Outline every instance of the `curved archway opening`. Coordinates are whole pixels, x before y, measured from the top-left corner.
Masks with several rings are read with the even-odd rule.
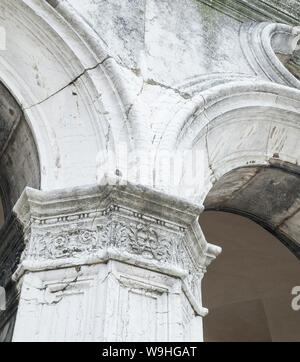
[[[201,226],[208,240],[215,242],[223,248],[223,252],[211,266],[203,281],[203,301],[210,311],[209,315],[204,318],[204,341],[241,341],[253,342],[270,341],[300,341],[300,313],[293,310],[291,304],[293,296],[291,294],[292,289],[299,284],[300,264],[296,257],[270,233],[249,219],[235,214],[212,211],[206,211],[200,217]]]
[[[36,188],[40,188],[40,168],[38,152],[33,135],[27,123],[22,110],[14,98],[4,85],[0,83],[0,286],[6,289],[6,311],[0,311],[0,341],[7,341],[11,340],[14,324],[15,316],[18,305],[18,292],[13,282],[11,277],[18,265],[20,257],[25,245],[24,244],[23,234],[13,213],[13,207],[26,186]]]
[[[196,106],[172,119],[163,134],[158,153],[165,148],[173,150],[177,149],[199,151],[203,157],[197,160],[194,169],[202,167],[200,177],[189,183],[190,173],[182,169],[182,179],[177,193],[197,203],[203,203],[207,211],[226,211],[227,215],[234,214],[246,216],[248,221],[258,228],[263,227],[266,234],[273,238],[273,244],[279,245],[298,266],[300,257],[300,164],[300,157],[298,144],[299,134],[299,90],[269,82],[253,82],[244,79],[214,86],[201,92],[201,98]],[[211,222],[213,231],[220,231],[211,238],[202,217],[200,224],[209,242],[222,246],[225,251],[228,245],[222,245],[224,230],[215,223]],[[225,288],[222,281],[222,265],[219,271],[220,287],[229,297],[232,293],[230,284]],[[226,333],[221,336],[213,335],[207,338],[213,340],[222,340],[227,332],[221,319],[218,324]],[[209,299],[205,298],[205,280],[204,282],[204,301],[208,308],[212,310],[211,317],[214,311],[214,306]],[[291,75],[278,60],[274,52],[274,57],[285,72],[288,81]],[[262,335],[260,339],[273,339],[267,327],[268,333]],[[218,258],[205,277],[209,279],[210,271],[218,266]],[[244,265],[236,265],[237,269],[232,269],[233,274],[237,274]],[[236,329],[232,339],[240,339]],[[275,265],[282,261],[278,253]],[[223,311],[220,316],[226,316],[229,312]],[[156,172],[163,180],[163,172]],[[247,280],[239,280],[247,286]],[[251,340],[250,336],[244,336],[246,340]],[[234,304],[234,300],[228,302],[228,305]],[[166,183],[161,181],[162,189]],[[247,260],[247,253],[242,257]],[[208,283],[215,284],[213,279]],[[290,298],[291,289],[287,294]],[[236,225],[232,223],[232,230]],[[234,236],[240,238],[245,235]],[[242,232],[247,235],[246,229]],[[248,273],[252,274],[250,267]]]
[[[246,216],[259,224],[269,231],[275,236],[295,254],[300,259],[300,169],[298,166],[281,161],[277,159],[272,159],[269,166],[263,166],[243,167],[230,171],[219,179],[214,185],[208,194],[205,200],[205,206],[206,210],[211,210],[224,211]]]
[[[203,294],[204,304],[212,311],[204,321],[204,333],[207,341],[300,341],[299,325],[300,321],[300,314],[292,309],[292,289],[300,284],[299,274],[300,240],[300,176],[299,167],[273,158],[270,162],[270,166],[253,166],[237,168],[222,176],[214,185],[205,199],[206,210],[200,218],[200,224],[209,242],[215,243],[223,248],[223,252],[210,268],[203,282]]]
[[[20,196],[26,186],[40,188],[40,169],[38,151],[30,128],[26,120],[22,110],[14,98],[4,85],[0,83],[0,194],[6,221],[10,216],[12,208]]]

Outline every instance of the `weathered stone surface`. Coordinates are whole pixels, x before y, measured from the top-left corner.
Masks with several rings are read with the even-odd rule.
[[[240,36],[241,44],[244,54],[248,60],[249,64],[255,73],[265,79],[300,89],[299,74],[299,45],[300,31],[299,27],[273,23],[246,23],[241,26]]]
[[[208,265],[222,251],[217,247],[207,243],[199,226],[198,217],[202,209],[194,205],[141,186],[112,184],[112,180],[107,179],[102,182],[107,185],[73,189],[47,193],[31,189],[26,190],[14,209],[23,226],[26,243],[19,268],[14,275],[14,279],[22,284],[22,288],[14,336],[15,341],[30,341],[37,340],[78,341],[82,340],[139,341],[201,340],[202,317],[208,312],[201,304],[201,281]],[[89,310],[89,319],[83,319],[87,309],[95,292],[103,297],[98,300],[98,306]],[[67,320],[76,317],[77,327],[66,332]],[[53,320],[53,326],[45,329],[44,320]],[[32,327],[24,329],[25,323],[29,323]],[[68,307],[69,303],[75,303],[70,311]]]
[[[224,207],[245,214],[261,222],[298,253],[299,238],[298,221],[298,176],[272,168],[274,161],[296,168],[300,163],[299,133],[300,111],[300,85],[298,77],[299,29],[294,25],[300,9],[296,2],[261,1],[135,0],[14,0],[2,0],[0,6],[0,26],[5,27],[7,49],[0,54],[0,77],[2,86],[0,92],[0,188],[6,219],[26,186],[41,188],[41,193],[29,192],[30,199],[21,201],[32,206],[30,197],[37,198],[46,208],[33,203],[36,214],[22,264],[25,269],[40,267],[38,280],[33,295],[48,292],[46,298],[60,298],[55,294],[71,282],[77,295],[75,279],[78,265],[94,275],[108,276],[112,269],[116,270],[114,284],[122,273],[123,263],[141,258],[144,266],[131,266],[129,274],[143,279],[149,270],[149,279],[159,279],[167,290],[178,287],[173,276],[169,279],[160,264],[171,264],[176,270],[183,262],[173,258],[176,251],[165,243],[164,230],[171,234],[168,226],[157,224],[153,227],[136,221],[145,212],[152,221],[155,211],[158,218],[166,212],[161,200],[184,198],[188,204],[202,205],[204,199],[213,208]],[[95,204],[65,200],[67,193],[54,191],[94,184],[106,175],[118,175],[122,181],[160,190],[164,196],[153,193],[146,212],[143,203],[122,193],[131,211],[126,215],[118,209],[108,210]],[[164,160],[164,155],[185,155],[186,151],[202,153],[191,168],[186,158],[177,170],[178,182],[170,182],[170,169]],[[194,264],[205,262],[205,250],[199,246],[183,259],[195,260],[188,263],[188,270],[194,270]],[[61,211],[66,219],[58,220],[57,209],[49,207],[47,197],[59,205],[58,195],[68,204]],[[179,225],[185,224],[169,204],[172,211],[165,216]],[[21,324],[28,318],[37,318],[36,312],[24,309]],[[117,258],[118,262],[105,267],[97,264]],[[34,281],[30,272],[21,291]],[[206,245],[197,223],[197,240]],[[62,270],[68,269],[65,285],[61,285]],[[39,286],[49,278],[53,281],[40,292]],[[136,187],[132,192],[141,198],[145,195]],[[22,328],[18,327],[15,339],[22,339]],[[258,200],[252,197],[258,192],[267,194]],[[5,246],[0,258],[10,249],[4,241],[0,244]],[[113,258],[108,251],[115,245],[117,251]],[[77,221],[78,215],[93,213],[95,218],[83,216]],[[155,243],[155,252],[147,247],[146,243]],[[51,273],[44,272],[45,265],[53,266]],[[76,339],[75,328],[67,338]],[[124,338],[133,339],[133,333],[128,331]],[[197,177],[190,177],[195,170],[200,170]],[[145,241],[136,243],[139,234]],[[152,268],[144,261],[150,257]],[[11,327],[5,324],[5,336]],[[128,259],[120,261],[122,255],[127,255]],[[157,286],[156,293],[165,294]],[[107,334],[121,340],[120,335]],[[98,282],[92,277],[91,286]],[[40,338],[47,338],[44,330]],[[116,295],[111,295],[112,306]],[[142,331],[138,338],[145,339]],[[127,241],[121,244],[118,237]],[[182,332],[175,339],[182,339]],[[100,259],[92,259],[97,254]]]
[[[296,0],[279,1],[281,0],[250,0],[252,1],[244,0],[228,0],[224,1],[220,0],[198,0],[214,8],[226,13],[229,16],[242,21],[247,21],[250,19],[257,21],[275,21],[283,23],[298,25],[300,10],[299,2]]]

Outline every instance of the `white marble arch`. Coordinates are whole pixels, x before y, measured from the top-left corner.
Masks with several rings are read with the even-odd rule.
[[[226,117],[239,119],[247,117],[244,103],[249,102],[248,116],[264,107],[269,108],[265,115],[271,116],[272,109],[276,109],[276,115],[294,111],[297,105],[292,105],[296,96],[293,90],[269,83],[263,83],[252,75],[238,74],[229,74],[229,82],[225,75],[220,85],[194,94],[194,90],[188,90],[185,98],[185,85],[173,94],[171,90],[164,89],[167,100],[161,104],[161,108],[170,107],[163,114],[155,105],[150,107],[151,118],[147,122],[145,110],[147,102],[152,104],[157,95],[154,91],[145,96],[136,93],[144,80],[136,78],[132,81],[132,72],[116,63],[101,38],[76,11],[69,2],[62,2],[55,6],[53,1],[43,2],[37,0],[13,1],[3,0],[1,6],[0,26],[5,26],[7,35],[7,50],[2,52],[0,59],[0,79],[11,92],[22,107],[27,121],[30,126],[38,148],[41,167],[41,190],[47,190],[92,183],[103,176],[97,168],[98,162],[102,162],[108,150],[119,155],[118,147],[125,144],[130,151],[156,152],[162,149],[172,150],[176,148],[175,139],[182,139],[181,145],[188,144],[189,137],[183,135],[186,129],[192,135],[199,134],[199,142],[204,139],[200,134],[212,119],[217,123],[218,113],[210,115],[207,111],[202,112],[202,108],[209,108],[210,114],[220,108],[220,115],[227,112]],[[206,172],[208,180],[230,170],[233,167],[228,159],[224,165],[222,160],[210,154],[211,171]],[[266,164],[270,151],[265,158],[263,150],[257,150],[257,154],[249,153],[250,147],[242,157],[243,161],[235,161],[234,167],[245,164],[245,157],[250,157],[246,162]],[[162,188],[160,177],[153,166],[154,179],[147,180],[148,185]],[[284,151],[280,155],[284,161],[294,162],[294,152]],[[296,28],[288,27],[289,32],[294,36]],[[229,116],[231,104],[236,116]],[[284,105],[283,99],[289,99],[290,105]],[[227,100],[224,95],[228,93],[233,96]],[[242,131],[242,125],[247,121],[243,120],[238,128]],[[111,172],[115,172],[117,166],[113,164]],[[204,182],[208,189],[212,183]],[[278,99],[282,100],[282,108],[278,103]],[[209,86],[215,82],[208,84],[206,79],[204,85]],[[234,108],[241,108],[241,114]],[[206,191],[201,196],[202,202]],[[238,131],[234,137],[239,138]],[[235,142],[229,142],[228,147]]]
[[[30,130],[37,148],[39,161],[38,170],[25,164],[28,175],[35,175],[39,182],[31,183],[31,185],[44,191],[96,182],[97,178],[97,162],[101,162],[101,157],[108,151],[114,153],[120,142],[124,142],[130,147],[133,132],[126,117],[125,106],[128,102],[127,92],[112,58],[108,56],[99,39],[94,36],[91,29],[86,29],[79,17],[68,8],[62,8],[60,13],[46,1],[32,0],[17,0],[13,1],[3,0],[0,4],[0,27],[5,29],[6,37],[6,49],[0,51],[0,75],[1,89],[7,88],[14,99],[18,103],[22,116]],[[0,263],[1,267],[0,284],[6,286],[19,261],[24,246],[16,220],[11,218],[8,227],[1,228],[1,238]],[[1,315],[1,327],[3,334],[0,339],[10,340],[17,302],[15,286],[7,290],[9,309],[5,316]],[[15,199],[10,200],[13,205],[27,183],[11,166],[10,173],[11,179],[25,181],[14,194]],[[13,148],[29,160],[21,146]],[[13,161],[17,167],[18,163],[13,157]]]
[[[120,75],[114,61],[102,47],[101,40],[93,32],[67,4],[62,5],[59,10],[55,10],[48,2],[36,0],[14,1],[2,0],[0,6],[0,26],[5,28],[7,49],[1,52],[0,63],[0,80],[10,91],[21,106],[35,139],[38,149],[41,166],[41,189],[46,190],[68,186],[92,183],[96,181],[97,165],[103,154],[109,150],[114,153],[120,142],[126,143],[130,149],[133,145],[133,134],[137,129],[127,120],[125,107],[130,101],[130,89],[125,88],[126,74]]]
[[[300,150],[296,148],[296,143],[299,138],[300,126],[300,94],[299,90],[273,83],[254,80],[241,80],[215,86],[202,92],[198,97],[198,103],[193,103],[190,109],[185,108],[178,114],[178,109],[174,108],[166,127],[157,135],[156,152],[156,159],[160,158],[160,153],[166,150],[173,152],[180,149],[185,150],[196,148],[202,150],[205,156],[204,161],[204,167],[205,189],[199,191],[197,183],[185,193],[185,197],[195,201],[203,201],[214,182],[233,169],[251,165],[269,165],[270,161],[274,156],[282,161],[297,165],[300,161]],[[162,172],[157,172],[156,187],[167,190],[168,186],[161,183]],[[183,194],[183,190],[180,184],[176,192]],[[182,175],[182,184],[186,181]]]
[[[142,151],[140,161],[144,164],[143,156],[150,152],[155,156],[151,166],[152,175],[142,183],[165,192],[161,197],[168,197],[173,194],[201,206],[214,184],[230,171],[249,166],[269,166],[274,159],[293,165],[299,164],[300,152],[296,147],[299,138],[300,104],[300,91],[279,84],[258,80],[254,74],[240,74],[230,73],[222,77],[222,72],[201,79],[196,74],[189,84],[176,88],[140,77],[135,78],[132,71],[116,63],[99,36],[80,16],[68,1],[64,1],[55,6],[56,1],[24,0],[2,0],[0,6],[0,26],[5,27],[7,36],[7,48],[0,56],[0,80],[10,91],[21,106],[35,139],[39,154],[41,173],[41,192],[52,192],[57,189],[76,187],[94,183],[103,175],[98,173],[98,162],[104,162],[106,152],[120,154],[119,146],[125,144],[135,157]],[[178,150],[192,150],[197,148],[203,151],[203,183],[196,182],[190,187],[185,189],[186,175],[183,167],[180,185],[174,188],[164,182],[166,170],[155,168],[165,150],[171,154]],[[135,211],[133,217],[140,220],[143,216],[139,207]],[[133,167],[134,172],[128,176],[134,184],[137,167]],[[161,92],[166,102],[155,102]],[[175,197],[170,201],[177,212]],[[157,104],[167,106],[161,113]],[[118,164],[113,164],[110,171],[115,172]],[[197,221],[200,240],[204,240]],[[84,219],[91,209],[79,217]],[[140,191],[142,200],[145,193],[141,187]],[[59,222],[65,222],[64,218],[58,216]],[[156,225],[160,226],[161,220],[156,220]],[[215,249],[215,257],[221,249]],[[18,329],[24,334],[24,328]],[[149,103],[149,110],[144,110]],[[103,210],[104,217],[107,211]]]
[[[243,23],[240,32],[240,39],[241,47],[248,62],[253,71],[264,79],[300,89],[300,82],[296,75],[291,72],[284,62],[288,62],[292,57],[296,58],[300,48],[299,42],[300,38],[300,26],[292,26],[285,24],[264,22],[260,23]]]
[[[290,173],[295,186],[299,177],[298,167],[300,160],[300,149],[296,146],[300,136],[300,91],[292,88],[268,82],[262,82],[245,80],[229,83],[214,87],[201,93],[201,99],[191,112],[181,113],[179,117],[170,118],[169,125],[160,136],[160,141],[157,145],[156,160],[166,149],[170,152],[192,150],[200,150],[203,156],[196,167],[201,168],[203,180],[196,179],[191,183],[185,175],[184,167],[181,171],[182,175],[180,183],[171,189],[164,181],[164,175],[162,170],[157,170],[156,186],[166,191],[176,193],[195,203],[202,203],[210,196],[209,208],[213,205],[218,206],[224,198],[232,198],[238,190],[242,188],[250,182],[259,168],[278,167]],[[282,205],[282,213],[274,209],[274,215],[269,217],[277,230],[284,233],[282,240],[287,243],[285,238],[292,239],[292,250],[299,256],[299,252],[298,203],[299,195],[294,188],[294,201],[287,205]],[[287,182],[283,192],[288,194],[293,186],[286,181],[284,175],[276,173],[268,176],[265,181],[278,178],[278,183]],[[209,193],[213,186],[218,187],[218,193],[213,195]],[[229,173],[235,170],[243,170],[232,178]],[[251,212],[246,208],[242,213],[246,215]],[[264,224],[264,220],[257,219],[260,223]],[[235,204],[235,212],[239,206]]]
[[[7,49],[0,54],[0,79],[21,105],[36,141],[41,165],[41,190],[47,190],[92,183],[104,175],[97,173],[97,164],[108,150],[119,155],[118,146],[125,143],[130,151],[156,152],[162,149],[173,150],[179,143],[191,147],[191,142],[201,142],[205,126],[211,129],[219,117],[240,120],[238,129],[243,133],[242,125],[248,122],[244,118],[257,116],[260,109],[269,110],[261,116],[270,118],[275,109],[277,119],[287,112],[293,119],[297,112],[297,92],[271,83],[263,83],[252,75],[230,74],[230,82],[225,76],[221,84],[195,94],[182,93],[180,87],[174,92],[170,89],[163,89],[167,99],[160,108],[170,107],[163,113],[152,104],[148,113],[153,115],[146,121],[145,107],[147,103],[151,104],[157,95],[154,91],[144,96],[136,93],[144,80],[136,78],[132,81],[132,72],[116,63],[101,38],[76,11],[69,2],[65,1],[54,7],[55,1],[21,0],[12,1],[2,0],[0,7],[1,11],[0,26],[6,27]],[[239,151],[240,157],[234,156],[225,162],[214,155],[215,149],[208,151],[212,171],[205,172],[208,178],[217,177],[233,168],[249,162],[267,164],[272,150],[264,151],[263,146],[253,154],[250,145],[243,144],[245,154]],[[276,34],[284,30],[291,41],[298,36],[298,28],[264,23],[257,26],[258,32],[262,29],[261,44],[282,72],[288,73],[295,87],[298,81],[277,59],[271,41]],[[280,159],[294,163],[296,152],[284,149],[280,154]],[[154,179],[148,180],[148,185],[162,188],[160,177],[153,166]],[[252,27],[241,41],[245,45],[253,35]],[[284,116],[286,133],[292,129],[290,118]],[[214,147],[213,135],[215,131],[209,130],[208,147]],[[226,145],[228,154],[234,141]],[[291,142],[285,142],[285,148],[293,147]],[[237,131],[234,137],[238,139],[241,135]],[[199,135],[199,141],[195,139],[194,134]],[[206,87],[212,85],[205,80]],[[229,119],[225,123],[228,130]],[[113,164],[112,173],[117,168]],[[185,135],[186,130],[192,137]],[[208,190],[211,182],[206,183]]]

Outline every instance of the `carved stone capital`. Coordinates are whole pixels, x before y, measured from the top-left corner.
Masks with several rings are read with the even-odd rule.
[[[200,300],[201,281],[207,266],[220,252],[219,248],[207,243],[198,223],[198,218],[203,208],[148,188],[131,184],[122,185],[111,179],[106,179],[99,185],[48,192],[44,192],[27,188],[16,205],[14,211],[24,228],[26,246],[21,259],[21,263],[14,277],[17,281],[25,271],[37,271],[92,264],[116,260],[181,277],[188,295],[193,299]]]
[[[195,297],[199,297],[200,282],[208,264],[220,252],[219,248],[208,244],[205,239],[198,223],[198,217],[203,208],[169,196],[149,188],[129,184],[121,185],[111,180],[107,180],[100,185],[48,192],[44,192],[27,188],[16,205],[14,211],[24,227],[26,246],[21,259],[21,264],[15,275],[15,279],[19,278],[25,270],[34,271],[98,263],[112,259],[170,273],[184,278],[188,288]]]
[[[201,282],[207,266],[220,252],[220,248],[207,243],[200,228],[198,218],[203,208],[146,187],[130,184],[122,185],[115,180],[106,179],[99,185],[47,192],[27,188],[14,208],[15,214],[23,228],[25,247],[19,266],[13,277],[21,287],[20,301],[13,340],[33,340],[38,335],[40,340],[102,340],[117,341],[140,340],[202,340],[202,318],[209,311],[201,305]],[[39,322],[44,318],[55,320],[55,328],[51,333]],[[67,330],[67,321],[73,317],[79,324],[80,332]],[[30,333],[24,334],[24,325],[29,317],[32,321]],[[33,315],[31,310],[40,310]],[[61,329],[66,331],[60,336]]]

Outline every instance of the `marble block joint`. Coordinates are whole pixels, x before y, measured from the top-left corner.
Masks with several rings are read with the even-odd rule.
[[[206,242],[198,222],[202,208],[145,187],[131,184],[123,185],[102,185],[47,192],[27,188],[15,206],[14,211],[24,228],[25,248],[18,268],[13,277],[20,289],[20,299],[13,340],[18,341],[132,341],[199,341],[203,340],[202,319],[208,312],[201,303],[201,281],[208,265],[220,253],[221,249]]]

